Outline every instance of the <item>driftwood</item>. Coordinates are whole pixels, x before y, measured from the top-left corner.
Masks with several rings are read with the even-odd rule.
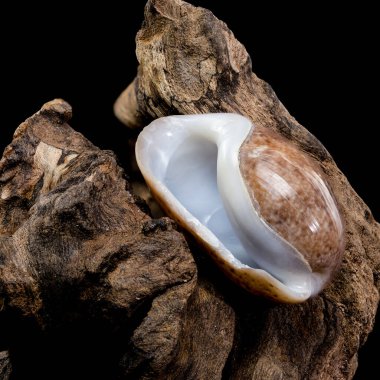
[[[241,112],[258,124],[277,130],[315,158],[326,173],[346,220],[347,242],[343,264],[334,281],[320,296],[300,305],[276,304],[248,294],[227,280],[191,239],[186,239],[169,218],[152,219],[144,201],[133,195],[127,181],[112,152],[100,150],[69,126],[71,107],[61,99],[50,102],[18,128],[0,163],[0,348],[0,379],[27,379],[116,379],[351,379],[357,366],[357,352],[372,329],[378,301],[379,279],[379,227],[368,209],[352,189],[323,146],[290,116],[268,85],[252,74],[249,56],[227,28],[208,11],[177,0],[148,1],[143,28],[137,37],[137,52],[140,65],[138,77],[118,101],[116,107],[118,116],[130,126],[141,127],[149,120],[167,114],[224,111]]]
[[[141,128],[152,119],[171,114],[186,114],[212,112],[236,112],[249,117],[255,124],[278,131],[296,144],[316,160],[326,174],[346,221],[346,249],[342,267],[332,284],[319,296],[301,305],[291,306],[270,304],[239,292],[225,279],[215,280],[216,273],[208,268],[212,265],[209,261],[198,263],[199,278],[213,279],[212,286],[225,295],[227,304],[231,306],[236,319],[233,345],[227,361],[223,365],[223,379],[352,379],[357,367],[357,353],[372,328],[379,299],[380,230],[369,209],[351,187],[322,144],[292,117],[278,99],[270,86],[252,73],[251,60],[245,49],[234,37],[230,30],[208,10],[194,7],[181,0],[149,0],[146,7],[144,24],[137,35],[137,57],[140,64],[137,76],[115,103],[115,112],[119,119],[131,128]],[[205,354],[196,376],[190,372],[183,369],[184,378],[204,378],[214,353]],[[229,314],[220,320],[232,329],[233,320]],[[210,302],[203,312],[207,315],[208,310],[214,306]],[[219,373],[214,373],[213,379],[220,378]],[[208,325],[197,328],[208,330]]]
[[[9,353],[5,351],[1,352],[0,353],[0,379],[5,380],[11,379],[10,378],[10,374],[11,376],[12,369],[9,357]]]
[[[197,282],[196,266],[183,237],[168,218],[153,220],[145,213],[146,205],[131,194],[112,153],[98,149],[68,126],[67,122],[71,116],[71,108],[67,103],[58,100],[49,103],[17,129],[12,144],[8,146],[0,163],[0,293],[2,301],[1,316],[2,346],[8,345],[15,378],[127,378],[176,378],[176,373],[182,373],[184,366],[202,367],[204,349],[208,349],[215,355],[206,372],[211,376],[221,372],[232,345],[234,315],[230,307],[217,297],[214,290]],[[4,373],[10,369],[7,352],[0,355],[0,370]],[[171,377],[164,372],[172,361]],[[209,326],[205,332],[197,326]]]

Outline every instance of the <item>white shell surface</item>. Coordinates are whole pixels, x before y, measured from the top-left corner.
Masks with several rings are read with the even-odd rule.
[[[249,281],[260,286],[267,283],[267,289],[261,292],[272,294],[287,302],[301,302],[320,290],[325,279],[311,272],[311,268],[300,253],[267,225],[254,208],[239,168],[239,149],[254,127],[248,119],[236,114],[204,114],[173,116],[157,119],[144,129],[137,140],[136,149],[137,162],[142,173],[152,191],[163,205],[178,222],[205,245],[225,272],[232,273],[235,280],[239,282]]]

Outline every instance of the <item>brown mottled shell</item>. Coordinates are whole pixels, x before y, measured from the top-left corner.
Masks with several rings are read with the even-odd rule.
[[[322,172],[312,159],[298,149],[295,145],[276,133],[268,129],[255,128],[243,144],[240,151],[240,168],[250,194],[252,201],[256,206],[257,211],[270,227],[299,251],[307,261],[314,272],[324,272],[339,265],[344,241],[343,227],[334,199],[326,193],[327,187],[321,190],[321,185],[327,182]]]

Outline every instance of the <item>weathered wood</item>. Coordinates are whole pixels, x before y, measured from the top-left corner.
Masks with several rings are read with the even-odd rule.
[[[2,380],[6,380],[10,379],[12,369],[9,357],[9,353],[7,351],[4,351],[0,352],[0,379]]]
[[[269,85],[252,73],[251,60],[245,49],[234,37],[230,30],[208,10],[195,7],[181,0],[149,0],[146,7],[144,23],[137,36],[137,57],[140,64],[137,77],[115,103],[115,113],[129,127],[140,128],[154,118],[171,114],[186,114],[212,112],[237,112],[250,118],[255,124],[278,131],[314,158],[325,172],[346,222],[346,249],[342,266],[332,284],[319,296],[301,305],[289,306],[265,302],[238,290],[212,268],[212,263],[207,259],[198,260],[199,276],[225,296],[225,301],[234,311],[236,321],[233,347],[222,367],[225,379],[352,379],[357,366],[357,353],[372,328],[379,299],[380,229],[368,208],[351,187],[322,144],[292,117],[278,99]],[[176,362],[176,369],[183,378],[205,378],[188,371],[189,362]],[[201,360],[198,374],[205,373],[214,352],[208,351]],[[215,307],[211,301],[203,310],[204,316]],[[221,319],[231,328],[233,321],[229,316]],[[210,378],[220,379],[220,371]],[[197,347],[203,343],[195,338]]]
[[[291,306],[276,304],[248,294],[234,285],[220,273],[206,255],[189,239],[191,253],[182,235],[169,218],[151,219],[144,203],[133,195],[112,153],[97,148],[68,126],[72,108],[61,100],[50,102],[18,128],[0,163],[0,343],[2,351],[0,355],[0,378],[24,379],[29,378],[228,379],[351,379],[357,366],[357,352],[372,328],[378,302],[380,229],[368,209],[352,189],[322,145],[290,116],[267,84],[252,74],[250,60],[243,46],[236,41],[228,28],[208,11],[177,0],[148,1],[145,23],[137,38],[137,50],[140,67],[137,79],[118,101],[116,108],[119,117],[131,126],[141,127],[149,120],[166,114],[229,111],[242,113],[258,124],[277,130],[315,158],[326,173],[346,220],[347,242],[343,265],[332,284],[319,296],[303,304]]]
[[[8,347],[16,378],[85,378],[115,378],[169,378],[167,373],[176,373],[174,369],[168,369],[171,362],[202,368],[201,374],[220,373],[232,345],[234,316],[231,308],[218,298],[214,290],[198,284],[196,267],[185,240],[171,220],[164,218],[155,221],[146,214],[146,204],[131,194],[122,170],[117,164],[112,152],[99,150],[67,124],[71,116],[71,107],[61,99],[47,104],[18,128],[0,163],[0,296],[3,302],[1,310],[1,325],[0,344]],[[205,367],[203,362],[205,347],[213,353],[213,360]],[[3,353],[1,372],[8,373],[8,357]]]

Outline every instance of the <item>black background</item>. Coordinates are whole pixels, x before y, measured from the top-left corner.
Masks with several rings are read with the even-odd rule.
[[[280,99],[295,118],[321,140],[358,193],[370,207],[376,219],[380,220],[380,205],[377,201],[378,143],[375,120],[375,97],[371,91],[377,87],[375,53],[379,43],[375,39],[375,10],[356,4],[333,8],[318,2],[304,2],[280,5],[270,1],[255,9],[255,3],[242,0],[226,1],[198,0],[191,3],[211,9],[216,16],[225,21],[236,36],[246,47],[251,56],[255,73],[273,87]],[[114,118],[112,108],[114,100],[135,76],[137,64],[135,56],[135,35],[142,22],[144,1],[125,1],[123,7],[111,2],[88,5],[84,10],[64,2],[47,8],[37,4],[23,5],[17,2],[2,9],[0,14],[1,74],[0,153],[11,140],[13,132],[19,123],[39,109],[43,103],[57,97],[62,97],[74,107],[74,117],[71,125],[100,147],[115,150],[122,164],[127,165],[125,150],[129,131]],[[378,326],[360,353],[359,368],[355,379],[370,379],[377,370],[377,362],[370,359],[380,341]],[[246,8],[249,3],[252,10]]]

